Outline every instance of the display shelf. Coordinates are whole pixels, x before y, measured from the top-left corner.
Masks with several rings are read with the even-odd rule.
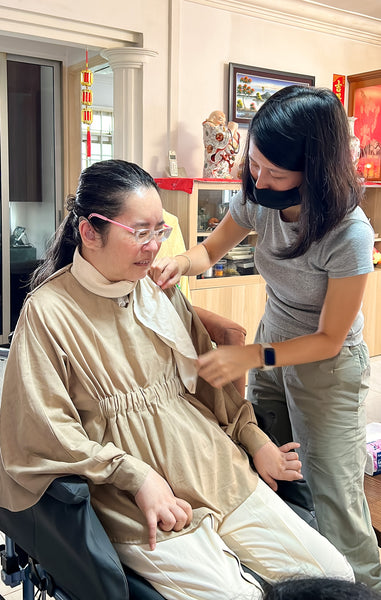
[[[210,235],[211,231],[207,231],[209,218],[221,220],[228,209],[230,199],[241,189],[241,180],[219,179],[162,178],[156,180],[159,187],[164,208],[178,217],[186,247],[192,247]],[[262,277],[254,272],[254,255],[250,274],[223,276],[201,277],[189,276],[189,284],[193,303],[239,322],[247,329],[248,340],[252,340],[258,323],[263,312],[266,300],[265,283]],[[253,230],[247,237],[250,246],[255,246],[256,234]],[[253,311],[253,302],[256,307]]]
[[[219,179],[160,178],[155,180],[160,188],[164,209],[178,216],[186,247],[190,248],[209,236],[211,232],[208,228],[210,219],[220,221],[226,213],[232,196],[241,190],[241,180]],[[209,282],[218,280],[218,285],[229,286],[242,285],[241,277],[259,277],[254,271],[254,254],[252,260],[253,267],[248,274],[218,277],[189,277],[190,290],[207,287],[205,281]],[[254,247],[256,240],[256,232],[250,232],[247,237],[250,242],[250,246]]]

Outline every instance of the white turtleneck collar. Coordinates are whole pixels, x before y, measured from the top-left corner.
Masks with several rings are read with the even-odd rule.
[[[128,281],[110,282],[94,267],[81,256],[77,247],[74,254],[71,273],[80,284],[93,294],[103,297],[113,299],[121,306],[126,306],[129,300],[129,296],[133,291],[133,307],[134,313],[139,322],[153,331],[172,349],[181,379],[189,391],[193,393],[196,387],[197,376],[196,363],[197,355],[190,337],[179,315],[166,295],[148,276],[141,280],[133,282]]]
[[[135,282],[124,280],[117,282],[111,282],[106,278],[92,265],[82,257],[77,246],[74,253],[73,260],[73,264],[71,268],[71,272],[76,279],[81,283],[81,285],[91,292],[102,297],[118,299],[128,295],[135,287],[137,282]]]

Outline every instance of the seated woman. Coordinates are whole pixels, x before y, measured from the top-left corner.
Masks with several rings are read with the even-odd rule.
[[[161,201],[153,178],[138,166],[117,159],[94,164],[82,172],[77,193],[70,202],[68,215],[60,227],[46,259],[34,276],[33,289],[25,303],[13,338],[4,380],[0,426],[2,462],[0,468],[0,505],[16,512],[36,503],[54,478],[75,473],[88,481],[94,507],[122,561],[145,577],[167,599],[193,598],[202,599],[262,598],[262,589],[254,579],[242,572],[240,561],[270,582],[293,576],[332,576],[352,580],[354,575],[345,558],[324,538],[295,515],[275,494],[276,479],[296,480],[302,477],[295,442],[278,449],[257,426],[251,403],[242,399],[231,384],[218,391],[197,376],[196,355],[210,349],[210,341],[188,302],[177,288],[163,292],[147,275],[161,243],[171,232],[163,221]],[[256,469],[267,484],[251,469],[244,448],[253,459]]]

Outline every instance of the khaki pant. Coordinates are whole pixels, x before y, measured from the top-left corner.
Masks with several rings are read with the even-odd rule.
[[[354,570],[356,578],[381,593],[381,569],[376,538],[371,523],[369,511],[363,489],[364,470],[366,455],[366,425],[365,402],[369,384],[370,366],[368,351],[365,342],[353,347],[343,347],[338,356],[323,361],[265,371],[251,372],[249,376],[248,399],[265,409],[275,413],[277,419],[271,431],[281,444],[292,439],[301,443],[299,454],[303,464],[302,471],[311,488],[314,498],[319,529],[348,559]],[[255,341],[270,342],[282,341],[281,337],[272,333],[261,322]]]
[[[252,577],[242,571],[241,562],[257,573],[266,581],[271,582],[290,577],[329,576],[353,580],[353,572],[345,558],[322,536],[301,519],[264,483],[260,480],[256,489],[247,500],[220,523],[210,517],[205,518],[196,530],[158,543],[155,550],[151,551],[147,545],[114,544],[122,562],[126,564],[144,577],[168,600],[257,600],[263,597],[262,587]]]

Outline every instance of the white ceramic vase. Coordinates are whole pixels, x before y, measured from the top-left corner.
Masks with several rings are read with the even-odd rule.
[[[357,117],[348,117],[349,126],[350,134],[350,149],[353,163],[357,167],[358,162],[360,155],[360,142],[359,138],[355,134],[354,129],[354,125]]]

